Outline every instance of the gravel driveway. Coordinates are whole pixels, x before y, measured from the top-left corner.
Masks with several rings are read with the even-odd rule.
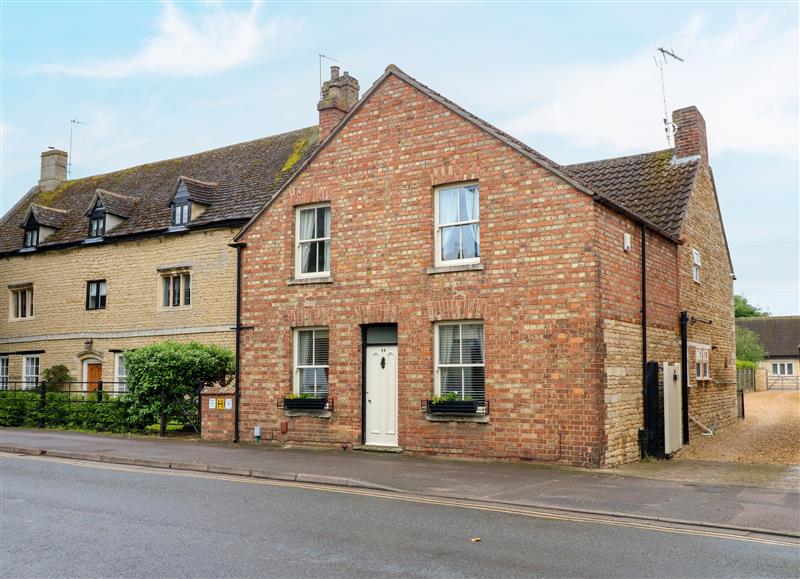
[[[686,459],[763,464],[773,464],[796,465],[800,464],[800,392],[796,391],[745,392],[745,420],[711,437],[701,436],[693,436],[692,445],[681,450],[675,459]]]

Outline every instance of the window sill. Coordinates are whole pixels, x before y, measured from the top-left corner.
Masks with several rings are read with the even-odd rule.
[[[425,420],[433,422],[467,422],[489,424],[490,419],[488,414],[455,414],[433,413],[425,413]]]
[[[172,225],[166,230],[170,233],[180,232],[184,232],[189,230],[187,225]]]
[[[332,411],[324,409],[314,410],[307,409],[305,410],[284,410],[284,415],[288,417],[292,417],[307,416],[320,418],[325,419],[330,419],[332,416]]]
[[[445,266],[439,266],[427,268],[426,273],[430,275],[468,271],[483,271],[484,267],[482,263],[475,263],[473,264],[468,264]]]
[[[33,252],[38,248],[35,246],[30,246],[28,247],[24,247],[19,250],[20,253],[26,253]]]
[[[287,282],[287,285],[298,285],[321,284],[329,284],[333,283],[332,277],[328,276],[322,277],[296,278],[289,279]]]
[[[82,243],[85,244],[93,244],[100,243],[104,241],[104,237],[91,237],[93,238],[88,238],[84,239]]]

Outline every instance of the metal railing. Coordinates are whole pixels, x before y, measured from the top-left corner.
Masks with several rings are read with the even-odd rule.
[[[89,400],[99,402],[113,400],[120,395],[127,392],[126,382],[109,382],[100,380],[95,382],[82,382],[74,381],[50,383],[43,381],[21,381],[0,381],[0,394],[7,392],[41,392],[66,395],[66,399],[70,401],[83,402]]]
[[[106,406],[106,415],[112,410],[109,405],[123,404],[122,396],[128,392],[125,382],[105,382],[101,380],[93,382],[84,382],[72,381],[67,382],[13,381],[3,380],[0,384],[0,424],[11,426],[37,426],[41,428],[49,426],[68,426],[77,420],[91,420],[72,410],[79,410],[75,405],[83,405],[87,415],[93,405]],[[189,425],[199,435],[201,430],[201,417],[200,398],[169,396],[165,391],[161,391],[161,411],[158,418],[158,430],[160,436],[165,436],[169,427],[165,409],[169,407],[178,414],[184,426]]]
[[[120,396],[127,391],[124,382],[77,382],[13,381],[3,380],[0,384],[0,410],[3,414],[2,418],[12,426],[37,426],[41,428],[48,426],[60,426],[80,419],[73,411],[76,404],[87,405],[114,405],[120,402]],[[89,419],[83,415],[83,420]]]

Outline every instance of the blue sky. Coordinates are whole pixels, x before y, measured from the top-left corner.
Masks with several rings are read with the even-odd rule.
[[[669,110],[695,104],[706,117],[712,163],[737,277],[736,291],[775,314],[800,314],[800,182],[798,156],[798,4],[794,3],[698,3],[360,4],[212,2],[3,2],[1,40],[0,213],[6,213],[38,179],[39,155],[47,146],[67,148],[70,118],[84,121],[74,135],[72,177],[81,177],[251,139],[317,123],[318,53],[333,55],[367,89],[390,62],[562,164],[664,148],[663,105],[653,49],[661,45],[673,48],[686,62],[668,63],[664,69]]]

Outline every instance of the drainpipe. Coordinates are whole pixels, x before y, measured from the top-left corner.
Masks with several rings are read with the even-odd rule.
[[[647,231],[647,226],[643,222],[641,233],[642,234],[641,247],[642,258],[641,265],[641,283],[642,305],[641,309],[642,339],[642,373],[643,407],[645,429],[649,426],[646,421],[647,417],[646,390],[647,362],[647,266],[646,262],[647,258],[647,245],[646,241]]]
[[[235,337],[235,381],[234,404],[234,443],[239,443],[239,419],[240,397],[240,358],[241,328],[241,273],[242,251],[248,244],[239,242],[230,244],[228,246],[235,248],[237,252],[236,277],[236,314]]]
[[[689,414],[688,391],[688,333],[689,317],[687,311],[681,311],[680,317],[681,355],[681,381],[682,419],[682,430],[683,444],[689,444]]]

